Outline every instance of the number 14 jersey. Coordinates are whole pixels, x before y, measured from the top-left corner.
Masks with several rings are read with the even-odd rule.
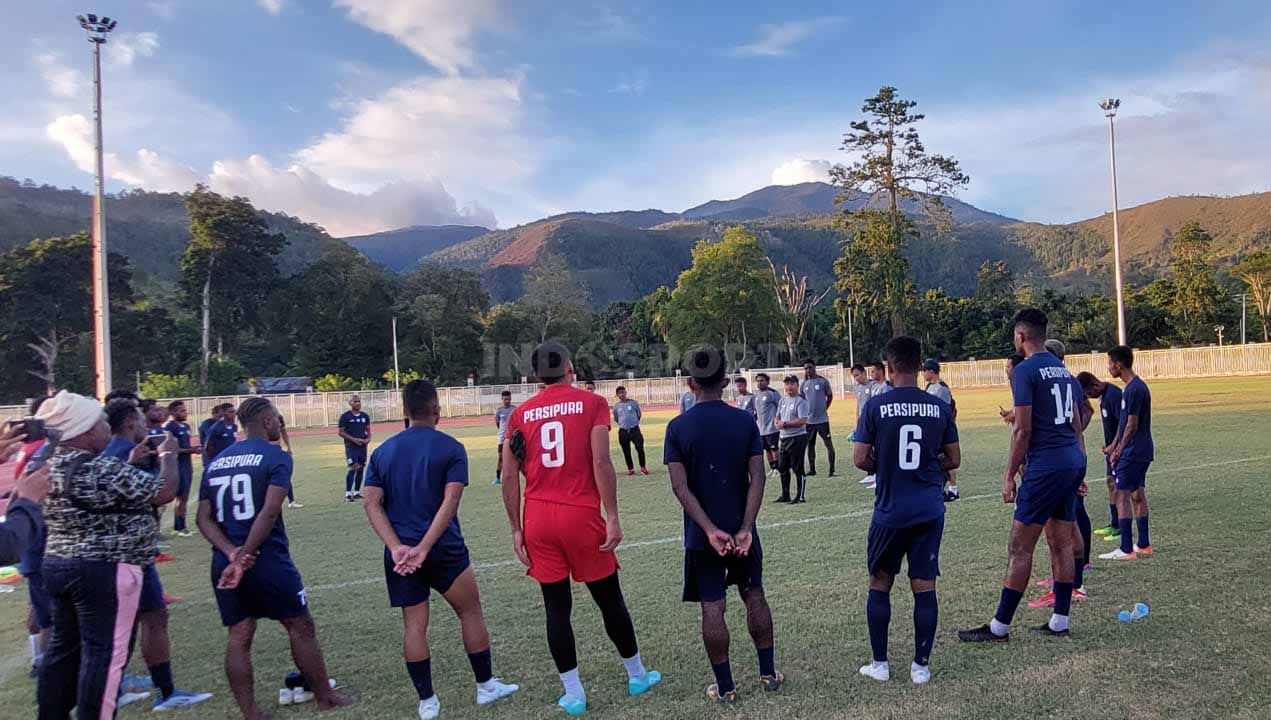
[[[243,545],[258,514],[264,508],[266,494],[270,486],[290,489],[293,466],[292,458],[280,448],[264,440],[248,439],[236,443],[220,453],[206,468],[200,485],[199,500],[211,502],[213,519],[236,547]],[[261,552],[273,551],[288,552],[288,542],[281,513],[260,548]]]
[[[1060,360],[1050,352],[1042,351],[1030,356],[1012,371],[1011,380],[1014,407],[1031,407],[1031,431],[1027,459],[1028,477],[1057,470],[1066,470],[1085,467],[1086,459],[1080,448],[1073,422],[1076,402],[1080,402],[1083,392],[1078,382]]]
[[[600,498],[593,471],[593,458],[590,439],[594,427],[610,427],[609,405],[602,396],[561,382],[547,387],[516,408],[508,422],[507,432],[509,438],[519,432],[524,440],[525,455],[521,465],[526,478],[525,499],[600,509]]]
[[[876,495],[873,522],[885,527],[898,528],[910,527],[937,519],[945,513],[943,489],[945,477],[939,458],[945,445],[958,443],[958,435],[949,403],[914,386],[903,386],[874,397],[865,404],[854,438],[858,442],[871,445],[876,464]]]

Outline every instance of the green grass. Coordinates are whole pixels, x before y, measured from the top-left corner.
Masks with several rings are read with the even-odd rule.
[[[1264,498],[1271,461],[1271,377],[1154,383],[1157,459],[1148,478],[1156,556],[1111,567],[1101,562],[1088,577],[1091,599],[1073,611],[1074,635],[1070,642],[1044,642],[1022,633],[1007,646],[958,646],[953,629],[986,621],[996,604],[1012,510],[1000,502],[1000,477],[1008,438],[995,409],[1009,400],[1006,389],[959,392],[964,465],[959,482],[965,499],[951,506],[946,522],[940,591],[941,621],[930,686],[913,688],[904,673],[912,649],[911,598],[899,589],[894,596],[891,657],[897,675],[885,686],[858,677],[855,669],[870,656],[863,610],[867,589],[863,565],[870,498],[841,459],[841,479],[813,479],[806,506],[765,505],[759,521],[766,553],[765,581],[776,622],[778,664],[790,680],[782,694],[767,697],[757,690],[753,652],[737,601],[730,604],[734,666],[743,694],[738,706],[715,709],[701,698],[710,671],[698,635],[699,609],[680,602],[681,518],[659,461],[652,477],[620,478],[626,549],[621,551],[622,578],[646,662],[665,676],[665,685],[643,699],[625,698],[625,675],[584,590],[577,590],[574,621],[592,716],[620,718],[766,718],[1271,717],[1271,644],[1266,628],[1271,506]],[[332,675],[357,691],[362,701],[339,718],[413,717],[416,701],[399,656],[400,620],[387,605],[381,574],[381,550],[359,507],[342,503],[342,450],[333,437],[297,438],[297,491],[306,508],[286,513],[294,557],[310,589],[310,600]],[[493,473],[495,438],[488,428],[457,428],[472,458],[472,480],[460,512],[494,639],[495,672],[524,686],[517,698],[479,713],[484,718],[552,717],[559,686],[546,646],[540,595],[511,554],[500,496],[488,483]],[[171,609],[173,664],[180,688],[216,692],[215,700],[187,714],[205,718],[237,716],[221,669],[225,635],[210,597],[207,544],[198,536],[173,542],[179,561],[160,567],[168,591],[187,600]],[[25,587],[0,597],[0,717],[32,717],[33,684],[25,676]],[[431,633],[436,684],[448,719],[477,717],[470,673],[452,613],[439,603]],[[279,627],[262,623],[255,650],[258,699],[270,707],[290,659]],[[845,402],[832,412],[839,457],[847,458],[853,403]],[[1114,615],[1138,600],[1152,605],[1149,620],[1120,626]],[[667,414],[645,419],[651,455],[657,459]],[[1097,527],[1106,519],[1105,492],[1095,485],[1088,504]],[[1040,623],[1047,613],[1021,608],[1017,626]],[[1045,549],[1039,549],[1034,574],[1046,575]],[[309,714],[306,709],[276,709],[278,718]],[[143,710],[128,707],[120,717],[136,716]]]

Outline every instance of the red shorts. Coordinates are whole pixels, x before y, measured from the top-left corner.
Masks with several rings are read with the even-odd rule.
[[[620,568],[614,552],[602,552],[599,548],[606,540],[606,523],[599,509],[526,499],[523,516],[523,532],[526,549],[531,564],[527,574],[540,583],[553,583],[572,577],[575,581],[585,583],[603,579],[615,573]]]

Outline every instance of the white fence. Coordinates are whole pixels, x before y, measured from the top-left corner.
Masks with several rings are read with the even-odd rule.
[[[1135,371],[1147,379],[1271,374],[1271,343],[1139,351],[1135,355]],[[270,395],[291,428],[332,427],[347,408],[347,399],[355,393],[361,397],[364,410],[377,422],[402,421],[403,413],[399,392],[392,390]],[[501,401],[501,392],[509,389],[516,404],[536,393],[536,383],[439,388],[443,417],[471,417],[491,414]],[[626,386],[629,396],[647,406],[674,405],[687,389],[683,378],[665,377],[597,381],[597,392],[611,398],[618,386]],[[1005,359],[942,362],[942,378],[953,388],[1005,386]],[[1101,377],[1107,376],[1105,353],[1069,354],[1065,363],[1074,372],[1089,371]],[[237,405],[245,396],[185,398],[193,425],[205,418],[215,405],[227,402]],[[848,368],[840,364],[818,367],[818,373],[829,379],[840,397],[854,386]],[[802,375],[802,368],[747,369],[753,391],[755,374],[766,372],[777,387],[786,374]],[[0,406],[0,419],[24,416],[26,406]],[[724,397],[731,399],[734,391],[730,384]]]

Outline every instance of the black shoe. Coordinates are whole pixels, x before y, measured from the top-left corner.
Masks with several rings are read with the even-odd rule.
[[[776,503],[791,503],[792,501],[790,497],[786,495],[782,495],[775,500]]]
[[[830,467],[827,477],[836,477],[837,475],[836,471],[834,467]]]
[[[948,503],[953,501],[957,498],[948,492],[944,492],[944,502]]]
[[[1050,628],[1048,623],[1032,628],[1031,634],[1038,637],[1053,638],[1058,638],[1065,639],[1070,637],[1070,631],[1067,629],[1060,631],[1056,631]]]
[[[979,627],[957,631],[957,636],[960,642],[979,642],[1002,643],[1009,641],[1009,634],[1005,636],[999,636],[991,632],[990,624],[985,624]]]
[[[811,477],[816,476],[817,472],[816,474],[815,468],[805,473],[803,477]]]
[[[801,496],[792,501],[795,504],[801,504],[806,503],[806,498],[805,498]]]

